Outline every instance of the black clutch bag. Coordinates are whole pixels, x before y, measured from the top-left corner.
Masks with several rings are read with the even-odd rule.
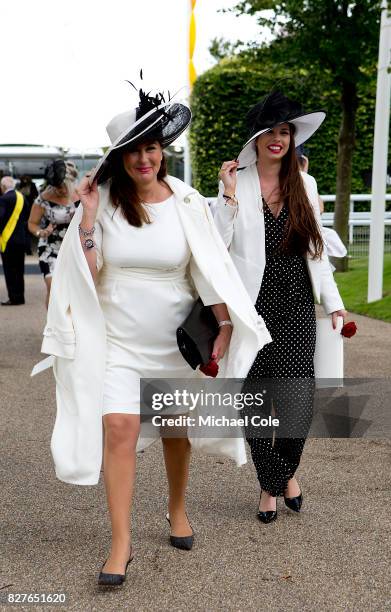
[[[195,304],[189,315],[176,332],[178,347],[183,357],[194,370],[200,365],[208,363],[210,359],[213,348],[214,341],[218,334],[219,330],[218,324],[214,315],[210,307],[203,305],[201,299],[198,299]]]

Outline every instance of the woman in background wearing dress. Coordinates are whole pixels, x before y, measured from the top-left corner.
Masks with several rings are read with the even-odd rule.
[[[78,174],[76,167],[73,162],[58,159],[50,163],[45,170],[45,177],[48,185],[38,197],[32,206],[28,223],[28,230],[38,238],[38,253],[40,269],[43,275],[47,291],[46,298],[46,307],[48,307],[53,272],[58,254],[64,237],[74,214],[78,198],[75,192],[75,184]]]
[[[261,489],[257,516],[262,523],[269,523],[277,518],[276,496],[284,496],[285,504],[296,512],[300,512],[303,496],[295,476],[300,460],[312,415],[316,325],[314,297],[321,301],[335,328],[339,316],[345,318],[346,312],[330,269],[321,234],[317,187],[313,177],[300,172],[295,149],[316,131],[326,116],[323,112],[305,113],[300,104],[287,98],[281,92],[273,91],[248,112],[249,139],[236,160],[224,162],[219,175],[221,182],[215,217],[216,224],[257,310],[263,317],[272,337],[272,342],[260,350],[248,374],[245,386],[250,389],[256,380],[271,379],[271,395],[266,400],[267,409],[280,418],[285,430],[281,437],[261,437],[253,432],[245,432]],[[286,386],[284,380],[298,382]]]

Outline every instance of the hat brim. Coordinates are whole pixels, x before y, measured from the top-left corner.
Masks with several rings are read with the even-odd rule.
[[[308,113],[287,121],[280,122],[277,125],[284,123],[291,123],[296,127],[294,136],[295,142],[295,147],[299,146],[305,142],[316,132],[323,122],[326,116],[325,111],[318,111],[316,112]],[[256,162],[257,158],[255,143],[256,138],[262,134],[270,131],[274,128],[265,128],[252,136],[245,144],[238,157],[239,168],[244,168]]]
[[[113,151],[138,142],[148,138],[156,129],[160,123],[166,116],[164,111],[176,107],[181,108],[183,112],[184,118],[183,122],[174,133],[167,136],[163,136],[159,139],[163,149],[175,141],[188,126],[191,120],[191,112],[189,108],[184,105],[171,100],[156,107],[141,117],[121,134],[107,150],[90,174],[89,179],[90,184],[96,180],[100,183],[105,182],[110,176],[108,172],[109,167],[108,160]]]

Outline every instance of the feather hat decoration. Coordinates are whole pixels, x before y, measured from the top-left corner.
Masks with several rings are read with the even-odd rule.
[[[115,150],[127,147],[134,147],[142,141],[158,140],[163,149],[177,139],[182,132],[187,128],[191,120],[191,110],[185,105],[175,101],[168,91],[166,97],[162,91],[151,96],[151,92],[146,92],[141,88],[137,89],[133,83],[128,81],[133,88],[138,92],[139,100],[137,107],[115,116],[105,128],[112,143],[91,174],[89,179],[91,184],[96,179],[100,184],[111,177],[110,157]],[[142,69],[139,75],[142,81]]]
[[[166,102],[165,96],[163,92],[158,92],[154,95],[151,95],[151,91],[145,92],[140,86],[139,90],[131,81],[127,80],[127,81],[135,90],[139,96],[139,103],[136,109],[136,119],[139,119],[150,111],[159,107]],[[143,80],[143,72],[141,68],[139,76],[141,81]],[[171,99],[171,96],[169,90],[167,95],[168,99],[168,103]]]

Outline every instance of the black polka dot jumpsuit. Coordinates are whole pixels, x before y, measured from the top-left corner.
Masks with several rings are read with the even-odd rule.
[[[261,286],[255,306],[257,311],[263,318],[273,340],[260,350],[246,378],[243,390],[252,392],[261,387],[266,391],[262,408],[254,406],[247,409],[247,415],[274,416],[280,420],[281,426],[274,429],[274,434],[261,432],[259,427],[251,427],[246,430],[246,437],[250,446],[252,458],[261,488],[274,496],[283,495],[289,481],[297,470],[312,417],[314,386],[314,357],[316,333],[316,324],[314,300],[306,262],[304,256],[283,254],[280,248],[284,237],[284,230],[288,217],[288,210],[285,205],[276,219],[263,200],[264,215],[266,263]]]

